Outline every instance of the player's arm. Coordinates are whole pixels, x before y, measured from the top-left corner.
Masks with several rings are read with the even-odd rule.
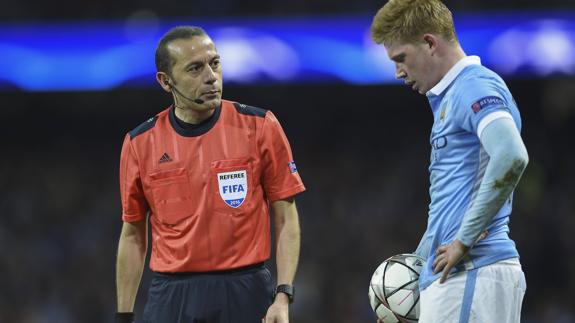
[[[121,233],[118,246],[116,273],[117,295],[117,313],[133,313],[137,293],[144,267],[147,248],[147,220],[144,219],[133,223],[124,222]]]
[[[473,204],[465,215],[457,237],[465,246],[472,247],[474,243],[491,222],[494,217],[512,193],[528,163],[528,156],[527,151],[513,120],[509,118],[500,118],[487,125],[480,138],[483,146],[490,158],[476,198]]]
[[[434,272],[444,271],[440,282],[445,281],[450,269],[462,258],[478,239],[508,198],[518,182],[528,162],[528,154],[520,135],[511,117],[497,119],[488,124],[480,135],[481,143],[490,158],[476,197],[472,205],[464,216],[462,224],[453,243],[448,245],[439,247],[436,252],[437,256],[433,264]]]
[[[290,199],[278,200],[271,203],[272,213],[274,224],[276,240],[275,247],[276,251],[277,281],[278,285],[285,284],[292,284],[294,279],[299,260],[300,246],[300,231],[299,218],[296,206],[295,200],[291,197]],[[268,311],[266,318],[266,323],[283,322],[288,322],[288,314],[289,300],[286,294],[282,293],[278,293],[275,298],[274,302]]]

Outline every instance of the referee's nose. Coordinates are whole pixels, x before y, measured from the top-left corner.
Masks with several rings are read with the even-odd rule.
[[[203,74],[205,84],[211,84],[215,83],[218,79],[217,76],[217,72],[213,70],[213,68],[208,64],[207,64]]]

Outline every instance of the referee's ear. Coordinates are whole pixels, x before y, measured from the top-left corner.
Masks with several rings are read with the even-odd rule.
[[[159,70],[156,74],[156,79],[157,81],[163,89],[167,92],[171,92],[172,90],[172,86],[171,84],[169,75],[167,73],[160,71]]]

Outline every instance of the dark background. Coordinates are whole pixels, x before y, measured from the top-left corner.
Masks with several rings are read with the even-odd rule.
[[[170,104],[170,97],[157,87],[138,90],[124,88],[106,92],[27,93],[16,91],[0,93],[3,107],[0,116],[0,281],[0,322],[111,322],[115,308],[115,256],[121,224],[118,179],[119,154],[124,134]],[[425,229],[428,194],[429,132],[433,120],[426,99],[401,86],[351,86],[339,84],[226,86],[224,65],[224,98],[272,110],[278,116],[291,143],[299,170],[308,190],[297,199],[302,224],[302,252],[296,282],[298,294],[291,313],[292,322],[373,322],[375,318],[369,306],[367,292],[370,276],[380,262],[391,255],[413,251]],[[523,137],[530,155],[530,163],[516,191],[511,225],[511,236],[517,243],[528,286],[523,308],[523,322],[575,322],[574,201],[575,159],[572,130],[575,123],[575,79],[556,76],[547,79],[509,80],[508,84],[519,106],[523,120]],[[373,13],[384,3],[379,1],[199,1],[176,1],[169,5],[150,1],[90,1],[76,2],[60,0],[55,2],[18,1],[0,10],[0,21],[73,20],[104,18],[124,18],[136,10],[149,9],[163,17],[190,15],[236,16],[336,14],[343,13]],[[568,1],[506,1],[450,1],[452,8],[460,11],[531,8],[540,9],[566,9],[574,6]],[[140,317],[149,278],[147,269],[136,306]]]
[[[154,13],[163,18],[168,17],[192,16],[205,18],[214,17],[273,16],[279,16],[337,14],[374,13],[387,1],[375,0],[293,0],[289,1],[275,0],[197,0],[193,1],[183,0],[160,1],[154,0],[125,0],[121,1],[107,0],[54,0],[50,1],[30,0],[20,0],[11,2],[0,10],[0,21],[26,21],[40,20],[45,21],[113,18],[118,18],[122,19],[139,10],[147,10]],[[505,1],[495,0],[448,0],[443,2],[453,11],[477,11],[504,10],[509,11],[526,10],[554,10],[573,9],[575,5],[571,0],[509,0]]]
[[[2,119],[2,152],[0,179],[1,213],[0,233],[1,275],[4,279],[0,282],[0,322],[108,322],[114,310],[114,269],[116,246],[121,225],[118,184],[118,161],[123,135],[170,103],[169,97],[160,90],[74,93],[6,93],[1,96],[6,103]],[[224,88],[224,97],[274,110],[290,139],[298,166],[308,190],[298,198],[303,236],[301,262],[297,277],[298,301],[293,307],[293,322],[371,322],[373,317],[367,301],[367,288],[370,276],[379,263],[390,255],[414,250],[424,229],[428,201],[428,134],[432,120],[425,98],[404,87],[385,86],[356,87],[334,86],[273,86]],[[511,236],[517,243],[528,282],[528,290],[524,305],[524,322],[573,322],[574,262],[570,252],[573,246],[573,191],[572,187],[574,156],[569,132],[574,124],[572,80],[556,80],[511,82],[510,87],[521,109],[524,126],[523,136],[532,159],[516,193]],[[562,108],[557,97],[569,98],[569,106]],[[146,299],[143,292],[138,300],[140,309]],[[146,274],[142,288],[144,293],[149,279]]]

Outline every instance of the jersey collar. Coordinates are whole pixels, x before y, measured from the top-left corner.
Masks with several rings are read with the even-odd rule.
[[[169,112],[169,120],[172,127],[176,132],[182,136],[187,137],[194,137],[202,135],[212,129],[220,117],[222,106],[217,107],[212,115],[209,119],[204,122],[200,123],[197,127],[187,128],[182,127],[176,120],[175,111],[175,107],[172,105]]]
[[[433,87],[432,89],[427,92],[427,96],[433,95],[437,96],[441,94],[455,79],[461,72],[465,67],[472,65],[481,65],[480,57],[476,56],[466,56],[457,62],[445,75],[438,84]]]

